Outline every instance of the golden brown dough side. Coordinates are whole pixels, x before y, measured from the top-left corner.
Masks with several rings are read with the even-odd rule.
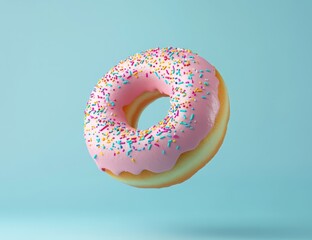
[[[139,175],[135,175],[128,172],[123,172],[119,175],[115,175],[110,171],[106,169],[105,171],[114,178],[132,186],[143,188],[157,188],[166,187],[183,182],[188,179],[209,162],[218,151],[224,139],[227,128],[230,112],[229,100],[225,84],[221,76],[217,70],[216,72],[216,76],[220,81],[218,94],[220,103],[220,108],[214,126],[209,133],[200,143],[195,149],[181,154],[175,166],[171,170],[157,174],[147,170],[142,171]],[[166,96],[158,92],[146,92],[133,101],[132,103],[124,108],[128,122],[131,126],[136,127],[140,115],[146,106],[159,97]]]

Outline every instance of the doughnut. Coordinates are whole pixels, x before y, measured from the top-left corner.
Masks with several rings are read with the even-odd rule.
[[[152,49],[130,56],[109,70],[98,82],[92,91],[84,112],[84,138],[89,152],[99,169],[105,172],[114,178],[132,186],[143,188],[157,188],[166,187],[183,182],[188,179],[209,162],[219,149],[224,139],[230,114],[229,100],[225,84],[220,74],[215,67],[197,54],[187,49],[169,47]],[[138,129],[137,125],[139,117],[144,108],[156,99],[165,96],[170,98],[170,107],[166,116],[160,121],[147,129]]]

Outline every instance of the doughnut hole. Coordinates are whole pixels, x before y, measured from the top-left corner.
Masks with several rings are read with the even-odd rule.
[[[168,109],[170,108],[170,100],[169,96],[163,96],[159,98],[158,98],[151,102],[147,105],[146,106],[141,113],[138,120],[138,124],[137,128],[140,129],[147,129],[153,125],[157,125],[160,121],[164,119],[168,113]]]
[[[171,108],[170,107],[170,99],[168,95],[163,94],[158,91],[154,91],[152,92],[146,92],[142,94],[138,97],[130,104],[123,107],[123,109],[126,114],[126,118],[129,125],[134,128],[145,129],[152,126],[153,125],[155,125],[160,121],[166,116],[167,112],[163,113],[162,117],[160,112],[156,111],[155,107],[160,105],[158,104],[165,104],[167,109]],[[143,126],[143,124],[139,121],[141,115],[145,109],[150,110],[154,109],[155,110],[153,115],[153,122],[149,122],[148,125],[150,126]],[[147,116],[143,116],[143,123],[146,117]]]

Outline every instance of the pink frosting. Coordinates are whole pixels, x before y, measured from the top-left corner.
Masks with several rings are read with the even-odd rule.
[[[158,173],[170,170],[176,163],[182,153],[195,149],[198,145],[207,135],[214,125],[220,105],[218,97],[218,89],[219,81],[215,75],[215,68],[204,59],[188,50],[176,48],[156,48],[134,55],[121,62],[109,71],[97,84],[92,92],[85,111],[84,136],[89,152],[100,169],[108,169],[117,175],[124,171],[134,174],[138,174],[145,170]],[[156,125],[144,130],[135,129],[127,123],[123,107],[129,104],[136,98],[146,91],[156,91],[169,95],[171,106],[166,117]]]

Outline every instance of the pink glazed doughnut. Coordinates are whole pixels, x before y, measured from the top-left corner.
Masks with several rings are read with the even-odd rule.
[[[99,168],[115,178],[125,183],[136,187],[149,188],[156,188],[165,187],[185,181],[205,165],[216,153],[222,144],[226,131],[229,118],[229,101],[225,85],[218,71],[204,59],[189,50],[171,47],[151,49],[134,55],[121,62],[110,70],[97,84],[93,90],[85,110],[84,129],[84,137],[90,154]],[[171,105],[167,115],[164,119],[147,129],[137,129],[137,122],[141,112],[152,101],[163,96],[169,96]]]

